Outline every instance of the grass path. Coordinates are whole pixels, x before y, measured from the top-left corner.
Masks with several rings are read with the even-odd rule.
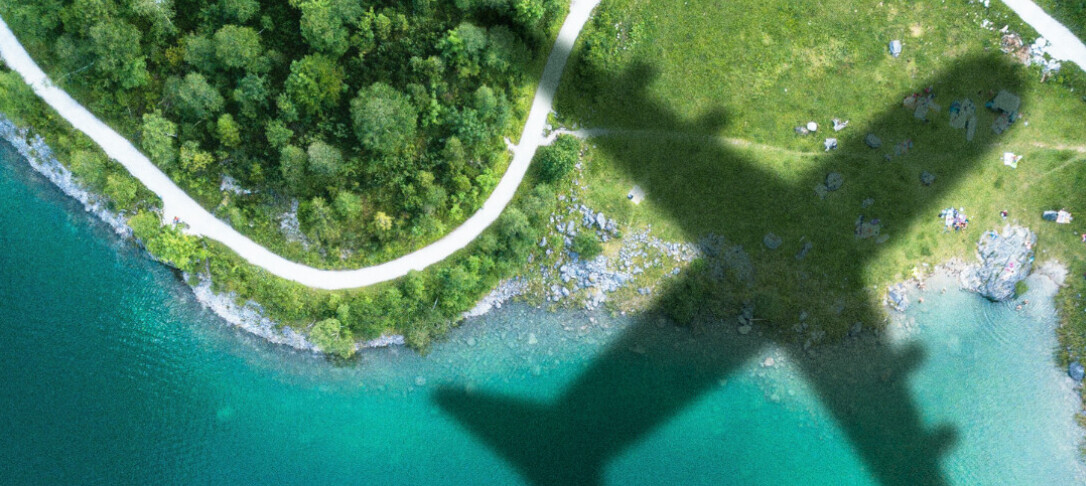
[[[0,55],[9,68],[19,73],[40,97],[78,130],[84,133],[163,201],[162,219],[168,223],[176,217],[186,224],[188,233],[203,236],[220,242],[249,262],[275,275],[310,287],[331,290],[358,288],[398,278],[413,270],[421,270],[448,257],[466,246],[497,220],[505,207],[513,198],[543,137],[543,128],[552,109],[554,96],[574,43],[599,0],[574,0],[549,55],[534,96],[528,118],[508,169],[482,207],[461,225],[436,242],[406,255],[384,263],[355,270],[322,270],[287,260],[248,238],[204,209],[154,165],[127,140],[96,117],[64,91],[54,85],[17,39],[4,21],[0,18]]]

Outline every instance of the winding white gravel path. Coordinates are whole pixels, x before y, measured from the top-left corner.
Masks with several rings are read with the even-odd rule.
[[[1048,54],[1057,60],[1073,62],[1086,72],[1086,45],[1066,27],[1047,14],[1043,9],[1030,0],[1002,0],[1004,4],[1017,14],[1023,21],[1033,27],[1037,32],[1051,43]]]
[[[163,220],[169,222],[176,217],[188,225],[188,232],[221,242],[249,262],[275,275],[311,287],[331,290],[363,287],[403,276],[412,270],[421,270],[448,257],[466,246],[495,221],[513,197],[540,143],[544,140],[543,131],[560,78],[576,39],[599,0],[573,0],[570,11],[561,28],[543,71],[526,124],[510,165],[492,193],[480,209],[462,224],[441,239],[423,248],[388,262],[355,270],[323,270],[295,263],[275,254],[241,234],[199,205],[123,137],[97,118],[60,88],[55,87],[19,42],[4,21],[0,18],[0,56],[11,69],[19,73],[40,97],[78,130],[86,134],[163,201]]]
[[[401,277],[412,270],[421,270],[446,258],[467,245],[495,221],[513,197],[539,145],[544,142],[543,131],[561,75],[576,39],[599,0],[574,0],[547,61],[524,129],[510,165],[491,195],[479,210],[461,225],[440,240],[416,251],[386,263],[349,271],[321,270],[286,260],[254,242],[215,217],[200,206],[124,138],[98,119],[61,89],[55,87],[18,41],[4,21],[0,18],[0,56],[10,68],[19,73],[41,98],[76,128],[87,135],[163,201],[163,219],[170,222],[176,216],[189,226],[189,232],[219,241],[251,263],[277,276],[315,288],[334,289],[357,288]],[[1030,0],[1003,0],[1005,4],[1051,43],[1050,55],[1062,61],[1071,61],[1086,71],[1086,45]]]

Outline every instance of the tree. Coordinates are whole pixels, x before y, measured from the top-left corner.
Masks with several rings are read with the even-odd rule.
[[[374,223],[375,227],[379,233],[383,234],[387,233],[392,230],[393,222],[392,218],[382,211],[377,211],[374,218]]]
[[[458,138],[474,150],[478,150],[493,135],[493,127],[487,125],[485,121],[478,111],[473,108],[464,107],[452,121],[453,127]]]
[[[214,44],[215,54],[220,63],[228,68],[245,69],[249,71],[260,71],[263,50],[260,44],[260,38],[256,31],[249,27],[241,27],[234,25],[225,25],[214,34]]]
[[[487,43],[486,29],[464,21],[457,28],[450,30],[442,40],[438,42],[438,48],[449,62],[458,69],[458,74],[462,79],[479,74],[480,68],[480,57]]]
[[[293,131],[286,127],[286,125],[280,120],[271,120],[266,127],[266,137],[270,145],[275,148],[280,149],[290,142],[290,141],[293,136]]]
[[[322,351],[328,354],[336,356],[340,358],[349,358],[354,352],[354,342],[350,330],[345,328],[338,318],[328,318],[316,323],[309,333],[309,337],[314,344]]]
[[[590,260],[594,258],[602,252],[602,245],[593,231],[580,231],[574,238],[571,246],[571,250],[576,253],[584,260]]]
[[[527,217],[516,207],[508,207],[498,219],[498,232],[506,247],[506,256],[512,258],[525,257],[535,238],[535,234]]]
[[[249,74],[239,80],[237,86],[232,93],[232,98],[239,105],[242,116],[254,119],[258,118],[259,112],[265,108],[267,104],[267,98],[269,93],[266,80],[264,76],[253,74]]]
[[[342,22],[357,15],[358,6],[357,2],[343,2],[335,0],[310,0],[302,3],[299,7],[302,13],[300,27],[302,35],[313,49],[335,58],[342,56],[349,46],[348,41],[348,31]]]
[[[326,247],[333,246],[339,242],[341,235],[340,225],[338,223],[332,210],[323,198],[318,197],[312,199],[305,207],[304,216],[305,222],[308,227],[307,235],[311,239],[318,242]]]
[[[522,25],[529,28],[536,28],[546,13],[545,0],[514,0],[515,20]]]
[[[310,115],[319,114],[324,110],[337,104],[342,93],[346,88],[342,68],[328,57],[319,55],[309,55],[300,60],[291,63],[290,72],[285,84],[286,93],[290,96],[290,100]]]
[[[423,212],[427,214],[432,214],[444,205],[447,197],[447,194],[444,188],[434,183],[434,178],[433,174],[427,171],[420,171],[418,175],[420,181],[419,186],[421,199],[420,201]]]
[[[281,150],[280,163],[280,171],[288,187],[295,192],[299,192],[302,188],[304,184],[307,162],[307,153],[302,149],[293,145],[287,145]]]
[[[147,71],[145,57],[141,55],[140,32],[136,27],[122,20],[97,22],[90,30],[91,48],[96,57],[95,68],[103,78],[125,89],[130,89],[142,86],[151,79]]]
[[[200,149],[199,142],[189,140],[182,144],[180,151],[180,160],[182,170],[188,175],[195,175],[204,172],[215,160],[212,155]]]
[[[459,138],[453,136],[446,139],[444,147],[441,154],[451,173],[458,174],[464,167],[467,156],[464,148]]]
[[[240,133],[240,129],[238,125],[234,120],[233,116],[227,112],[219,117],[216,128],[219,139],[223,146],[230,148],[236,148],[241,144]]]
[[[358,94],[351,102],[351,115],[356,135],[363,146],[372,151],[382,154],[391,154],[405,151],[413,142],[416,135],[417,114],[414,107],[405,95],[388,85],[378,82],[360,90]]]
[[[307,151],[309,162],[309,168],[314,174],[324,179],[329,179],[338,176],[342,170],[342,153],[336,148],[320,140],[318,140],[310,144]]]
[[[78,150],[72,153],[70,159],[70,166],[73,173],[93,189],[102,189],[106,182],[107,171],[106,170],[106,159],[97,152]]]
[[[177,30],[173,23],[174,12],[172,0],[133,0],[129,6],[134,14],[150,24],[150,33],[149,37],[154,43],[158,43],[164,40],[168,36],[175,34]]]
[[[257,0],[219,0],[220,10],[227,21],[235,21],[239,23],[244,23],[254,16],[259,10],[259,4]]]
[[[474,107],[484,118],[488,118],[498,109],[499,101],[495,95],[494,90],[485,84],[483,84],[473,93],[473,103]]]
[[[412,301],[417,302],[425,302],[430,300],[426,286],[426,280],[419,271],[412,270],[403,277],[400,283],[402,294]]]
[[[135,202],[138,188],[133,179],[124,175],[116,174],[110,174],[106,177],[105,186],[105,193],[116,205],[116,207],[126,209],[131,208]]]
[[[167,91],[176,103],[178,113],[190,120],[195,121],[209,118],[222,110],[224,102],[223,98],[215,88],[209,84],[204,76],[199,73],[189,73],[183,79],[171,78],[167,83]]]
[[[441,287],[439,293],[440,305],[447,314],[453,314],[469,307],[473,302],[475,289],[479,281],[478,276],[470,272],[460,265],[456,265],[442,270],[439,278]]]
[[[489,29],[488,34],[487,46],[482,59],[485,66],[500,74],[509,72],[522,73],[521,67],[527,64],[530,54],[524,43],[506,26],[500,25]]]
[[[204,36],[195,34],[189,34],[181,39],[181,46],[183,49],[183,58],[185,62],[204,72],[213,73],[216,68],[216,60],[215,45],[213,41]]]
[[[76,0],[59,13],[65,30],[85,37],[96,22],[112,20],[116,16],[118,3],[112,0]],[[42,17],[49,18],[47,14]]]
[[[348,223],[353,223],[361,218],[364,208],[361,197],[351,191],[345,190],[341,190],[337,194],[333,204],[336,211],[343,220]]]
[[[141,147],[152,161],[161,167],[169,168],[177,161],[177,150],[176,146],[177,130],[177,125],[165,118],[159,111],[142,115],[143,123],[141,137]]]
[[[570,135],[560,135],[552,145],[540,148],[537,156],[540,176],[546,182],[552,182],[562,179],[575,167],[579,159],[580,141]]]
[[[198,269],[199,262],[207,259],[208,253],[195,237],[182,233],[180,229],[174,226],[161,227],[158,216],[151,212],[141,211],[129,219],[129,226],[133,228],[133,233],[156,258],[183,271],[191,273]]]

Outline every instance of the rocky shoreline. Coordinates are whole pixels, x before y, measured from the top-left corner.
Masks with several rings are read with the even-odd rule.
[[[961,289],[973,292],[995,302],[1007,301],[1016,298],[1018,283],[1026,279],[1032,272],[1037,235],[1026,227],[1006,225],[1001,233],[994,231],[984,232],[977,244],[977,263],[970,263],[956,258],[930,268],[926,263],[917,268],[914,277],[888,287],[884,302],[889,308],[903,313],[910,305],[908,288],[913,287],[923,289],[930,275],[941,272],[954,277]],[[1061,286],[1068,269],[1057,261],[1046,261],[1037,271],[1052,278]]]
[[[76,180],[72,172],[57,159],[52,150],[39,135],[32,134],[30,130],[17,127],[10,119],[0,114],[0,138],[10,144],[29,164],[34,170],[43,176],[66,195],[80,202],[85,210],[109,226],[117,235],[127,239],[132,237],[132,231],[123,215],[109,210],[107,199],[91,192]],[[317,352],[316,346],[299,333],[286,326],[282,326],[262,315],[258,305],[252,302],[241,305],[236,304],[233,294],[214,293],[211,289],[211,281],[205,277],[196,285],[190,285],[187,278],[183,280],[191,289],[196,300],[227,322],[272,343],[286,345],[299,350]],[[402,336],[397,340],[394,336],[361,343],[364,346],[379,346],[391,344],[402,344]]]
[[[583,185],[575,184],[570,194],[559,197],[566,204],[551,216],[550,230],[539,243],[536,265],[529,266],[529,274],[503,281],[460,318],[467,319],[480,317],[518,297],[536,298],[556,305],[579,306],[589,310],[600,308],[614,292],[635,286],[638,296],[651,296],[658,282],[679,273],[689,261],[707,256],[725,266],[737,266],[750,259],[740,249],[734,258],[723,258],[727,245],[721,238],[710,235],[695,244],[663,241],[651,234],[651,228],[621,233],[616,221],[578,201],[577,189],[584,189]],[[1007,225],[1001,234],[991,231],[984,234],[978,244],[979,265],[953,259],[933,267],[923,263],[914,277],[887,288],[884,301],[892,310],[903,311],[909,307],[909,287],[923,288],[927,277],[937,272],[947,273],[959,281],[962,287],[998,301],[1012,299],[1016,283],[1030,274],[1036,235],[1027,229]],[[108,225],[121,237],[132,238],[125,216],[108,210],[108,200],[87,190],[55,156],[43,139],[0,115],[0,138],[10,143],[29,164],[64,193],[80,202],[86,210]],[[193,278],[184,278],[197,301],[227,322],[267,341],[305,351],[320,352],[302,333],[287,326],[282,326],[264,315],[259,304],[251,301],[239,305],[234,294],[212,292],[212,282],[207,277]],[[581,231],[594,232],[601,241],[621,240],[621,246],[612,257],[601,255],[585,260],[572,250],[572,238]],[[356,349],[404,345],[403,335],[389,335],[356,343]],[[1057,278],[1068,270],[1057,262],[1048,262],[1037,270]],[[641,278],[647,271],[655,273],[648,280]],[[751,309],[745,309],[741,318],[753,313]]]

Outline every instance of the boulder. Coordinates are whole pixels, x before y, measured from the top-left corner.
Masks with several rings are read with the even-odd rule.
[[[900,56],[902,51],[903,46],[901,40],[891,40],[888,45],[888,50],[892,57],[896,58]]]
[[[848,337],[858,337],[862,331],[863,326],[861,322],[855,322],[851,327],[848,333]]]
[[[809,241],[805,242],[803,246],[795,256],[796,260],[801,260],[805,258],[805,257],[810,251],[813,247],[813,243]]]
[[[920,182],[925,186],[929,186],[935,181],[936,177],[929,172],[923,171],[920,175]]]
[[[899,284],[889,288],[887,296],[887,304],[898,311],[903,312],[908,308],[909,304],[904,284]]]
[[[1014,298],[1016,284],[1027,277],[1031,270],[1034,255],[1033,248],[1036,243],[1036,234],[1025,227],[1006,225],[1001,234],[994,231],[989,231],[982,235],[977,245],[977,255],[980,263],[968,267],[960,276],[960,283],[963,288],[980,294],[993,301],[1005,301]]]
[[[843,184],[843,177],[840,173],[834,172],[830,172],[826,177],[825,186],[828,191],[835,191],[841,188]]]
[[[1079,361],[1073,361],[1069,366],[1068,371],[1068,375],[1077,382],[1082,382],[1086,374],[1086,368]]]
[[[772,250],[776,249],[783,243],[780,237],[771,232],[764,235],[763,242],[766,247]]]
[[[881,139],[873,133],[870,133],[865,136],[864,140],[865,144],[871,148],[875,149],[881,147],[882,143]]]

